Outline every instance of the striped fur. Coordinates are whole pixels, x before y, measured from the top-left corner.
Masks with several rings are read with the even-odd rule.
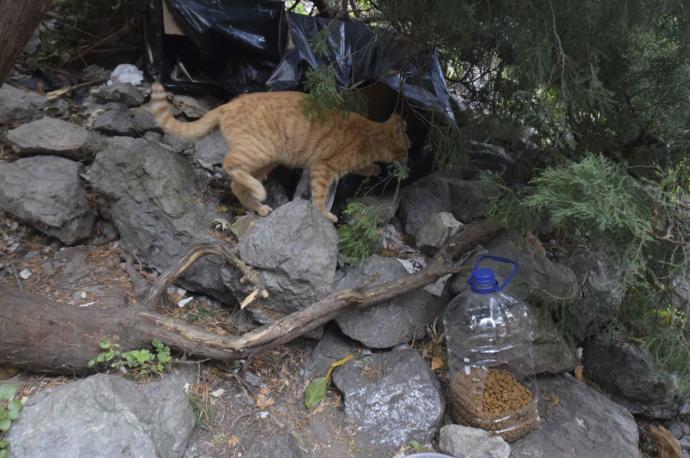
[[[222,166],[230,178],[232,191],[244,206],[264,217],[273,210],[262,203],[267,193],[261,182],[277,165],[306,168],[310,171],[313,204],[331,221],[336,222],[337,218],[325,208],[328,191],[334,179],[349,172],[365,175],[377,175],[381,172],[375,161],[388,162],[405,159],[410,145],[405,122],[399,115],[393,115],[384,123],[377,123],[355,113],[318,120],[304,117],[305,94],[297,92],[276,92],[245,94],[211,111],[199,120],[192,122],[180,122],[171,115],[163,86],[156,82],[152,87],[151,110],[157,122],[165,132],[185,138],[199,138],[219,127],[230,148]]]

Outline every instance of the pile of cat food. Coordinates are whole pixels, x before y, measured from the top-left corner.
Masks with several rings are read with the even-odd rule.
[[[451,381],[451,395],[452,411],[454,419],[458,423],[481,428],[496,433],[509,442],[519,439],[536,426],[537,420],[536,402],[533,393],[511,373],[500,369],[474,368],[466,371],[462,371],[455,375]]]

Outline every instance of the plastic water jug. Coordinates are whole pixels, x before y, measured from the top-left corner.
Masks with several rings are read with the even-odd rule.
[[[499,256],[483,255],[478,258],[468,280],[469,288],[451,301],[445,310],[443,320],[447,350],[452,411],[455,422],[488,430],[500,435],[508,441],[516,440],[531,430],[537,423],[537,394],[534,376],[533,351],[532,345],[533,321],[527,304],[507,294],[505,289],[517,274],[519,269],[517,262]],[[493,269],[481,265],[488,260],[513,265],[510,274],[500,283]]]

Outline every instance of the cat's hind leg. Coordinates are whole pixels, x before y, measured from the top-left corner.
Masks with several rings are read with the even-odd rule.
[[[257,199],[238,181],[232,180],[231,183],[231,189],[240,202],[248,209],[255,212],[260,216],[266,216],[273,210],[268,205],[264,205]]]
[[[261,182],[250,173],[252,169],[257,170],[257,168],[244,163],[237,158],[238,155],[227,155],[222,166],[231,180],[231,189],[236,196],[244,206],[262,216],[268,215],[272,210],[270,207],[261,203],[267,196],[266,190]],[[264,170],[261,166],[258,170]]]
[[[321,213],[328,219],[335,223],[339,220],[337,217],[326,209],[326,202],[331,184],[337,176],[336,170],[325,164],[317,164],[311,168],[310,172],[311,182],[311,192],[312,202]]]

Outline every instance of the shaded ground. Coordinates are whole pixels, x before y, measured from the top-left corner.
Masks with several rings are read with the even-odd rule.
[[[299,340],[260,355],[252,361],[244,375],[240,375],[236,365],[182,361],[180,367],[192,366],[197,374],[197,382],[188,388],[197,419],[197,425],[185,457],[285,457],[298,456],[321,457],[385,457],[391,454],[362,447],[355,426],[347,422],[342,411],[342,398],[335,392],[329,391],[327,398],[311,412],[304,407],[304,392],[308,383],[302,374],[306,359],[317,342],[308,340]],[[137,302],[133,284],[125,270],[125,255],[116,241],[96,245],[90,244],[73,247],[62,247],[34,230],[0,215],[0,284],[15,287],[79,307],[96,307],[100,304],[125,307]],[[249,325],[244,315],[204,297],[195,297],[182,308],[166,312],[219,334],[235,333]],[[10,368],[0,368],[0,377],[20,385],[21,396],[29,396],[48,387],[73,381],[73,377],[51,377],[21,373],[16,375]],[[175,301],[187,296],[185,291],[177,289],[171,295]],[[154,273],[139,270],[135,259],[134,268],[151,281]],[[91,244],[101,237],[97,234]]]

